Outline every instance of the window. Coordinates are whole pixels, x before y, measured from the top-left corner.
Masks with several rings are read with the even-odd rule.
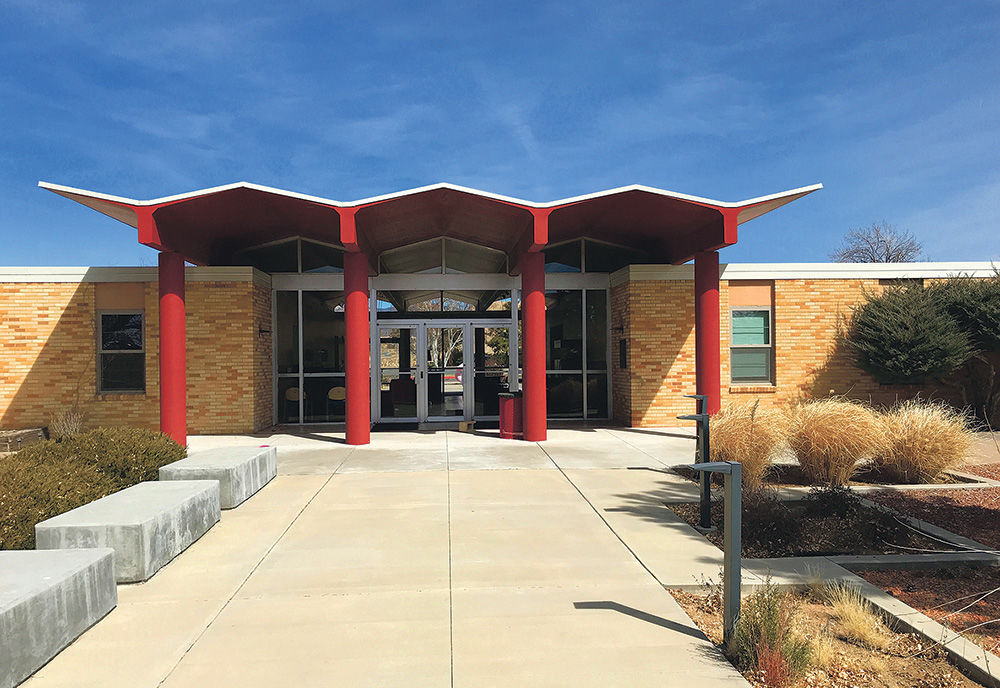
[[[99,314],[98,324],[99,357],[98,366],[98,391],[114,393],[119,392],[145,392],[145,366],[143,320],[143,312],[103,312]]]
[[[732,310],[731,359],[730,358],[731,379],[732,383],[763,383],[768,384],[773,382],[772,367],[771,308],[737,308]]]

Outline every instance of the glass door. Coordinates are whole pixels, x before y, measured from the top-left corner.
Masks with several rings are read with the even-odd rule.
[[[419,372],[417,364],[419,326],[409,326],[401,325],[390,327],[382,326],[378,328],[379,343],[378,350],[378,419],[415,422],[419,420],[418,398]]]
[[[465,325],[448,325],[426,324],[424,341],[426,368],[424,390],[426,394],[426,418],[442,420],[447,419],[462,419],[466,417],[466,361],[465,357],[466,329]]]
[[[485,325],[473,323],[473,343],[474,347],[473,362],[474,386],[473,393],[474,402],[473,417],[479,419],[495,419],[499,417],[499,394],[509,391],[511,327],[507,326]]]

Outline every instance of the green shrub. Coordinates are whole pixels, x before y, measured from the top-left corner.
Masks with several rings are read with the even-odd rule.
[[[184,458],[187,451],[163,434],[139,428],[113,427],[95,429],[59,441],[51,440],[31,445],[15,454],[0,460],[0,549],[29,549],[34,547],[34,524],[140,482],[157,479],[159,467]]]
[[[767,580],[763,587],[754,592],[742,601],[740,614],[728,651],[736,664],[742,671],[754,671],[768,679],[767,685],[783,686],[803,672],[810,664],[810,644],[803,638],[798,636],[793,629],[793,620],[798,606],[794,597]]]

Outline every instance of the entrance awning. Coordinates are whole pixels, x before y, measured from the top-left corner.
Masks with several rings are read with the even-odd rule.
[[[641,250],[654,262],[682,264],[699,252],[719,249],[737,242],[737,226],[823,187],[818,184],[733,203],[692,196],[656,188],[636,185],[543,203],[529,201],[444,183],[355,201],[344,202],[243,182],[144,201],[43,182],[38,185],[138,229],[139,242],[157,249],[177,252],[191,263],[206,265],[230,265],[236,253],[249,247],[296,236],[337,244],[368,254],[373,270],[381,253],[436,237],[455,238],[508,253],[513,271],[521,251],[573,239],[590,238]],[[539,236],[534,218],[540,214],[548,215],[547,236]]]

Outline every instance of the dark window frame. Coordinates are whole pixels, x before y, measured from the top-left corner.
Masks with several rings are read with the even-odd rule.
[[[146,319],[144,309],[99,309],[97,313],[96,342],[96,385],[98,394],[146,394],[146,372],[145,367],[146,359],[145,355]],[[123,389],[105,389],[103,377],[104,357],[110,355],[135,355],[142,358],[142,381],[140,387]],[[105,349],[103,343],[104,315],[117,315],[138,316],[140,320],[141,335],[139,349]]]

